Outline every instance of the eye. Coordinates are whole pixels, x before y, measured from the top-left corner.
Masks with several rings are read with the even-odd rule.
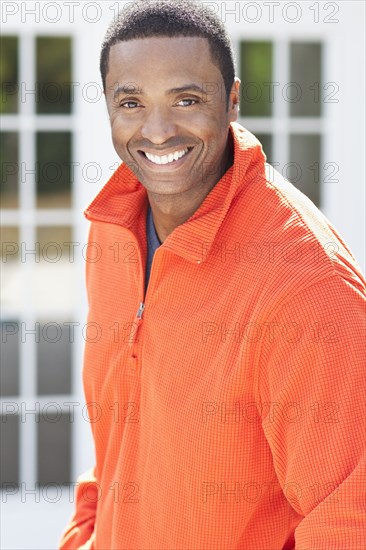
[[[129,101],[125,101],[121,103],[120,102],[120,107],[123,107],[127,109],[134,109],[140,105],[135,101],[127,100]]]
[[[180,100],[177,104],[179,106],[188,107],[196,104],[200,101],[198,99],[188,98]]]

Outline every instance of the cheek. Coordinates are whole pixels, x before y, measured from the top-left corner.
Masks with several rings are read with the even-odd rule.
[[[111,130],[112,140],[115,148],[122,149],[126,149],[126,146],[130,138],[130,134],[127,129],[126,124],[124,124],[120,121],[115,120],[111,124]]]
[[[212,121],[211,119],[211,124],[206,126],[204,134],[202,131],[201,138],[206,149],[206,153],[208,157],[215,157],[221,154],[225,148],[227,143],[227,138],[229,130],[229,125],[227,125],[222,121],[216,120]]]
[[[219,143],[223,134],[223,129],[229,126],[229,122],[223,113],[219,113],[214,109],[204,113],[196,114],[192,118],[189,125],[190,131],[200,137],[203,141]]]

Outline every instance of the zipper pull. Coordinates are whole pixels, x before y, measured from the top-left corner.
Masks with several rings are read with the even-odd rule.
[[[141,319],[142,317],[143,312],[145,308],[145,304],[144,303],[140,303],[139,308],[137,314],[137,318]]]
[[[134,344],[137,340],[137,336],[138,330],[139,327],[142,322],[142,316],[145,306],[145,304],[141,302],[138,309],[136,316],[137,321],[134,321],[132,324],[133,331],[133,335],[128,341],[128,342],[129,347],[131,350]]]

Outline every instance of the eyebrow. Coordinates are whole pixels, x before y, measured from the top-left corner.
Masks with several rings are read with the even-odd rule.
[[[205,93],[204,89],[196,84],[192,83],[183,86],[171,89],[167,91],[167,95],[175,94],[184,92],[189,91],[196,91],[196,92],[204,94]]]
[[[207,93],[204,89],[196,84],[192,83],[179,87],[173,88],[167,91],[165,95],[170,95],[190,91],[194,91],[203,94]],[[130,84],[128,85],[120,86],[114,91],[114,95],[117,95],[121,93],[139,95],[144,95],[144,92],[140,89],[136,87],[135,88]]]

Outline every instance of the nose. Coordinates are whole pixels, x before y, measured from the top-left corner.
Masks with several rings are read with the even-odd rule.
[[[176,135],[176,126],[173,119],[172,113],[167,110],[168,109],[156,107],[147,112],[141,130],[142,137],[155,144],[163,144],[172,137]]]

